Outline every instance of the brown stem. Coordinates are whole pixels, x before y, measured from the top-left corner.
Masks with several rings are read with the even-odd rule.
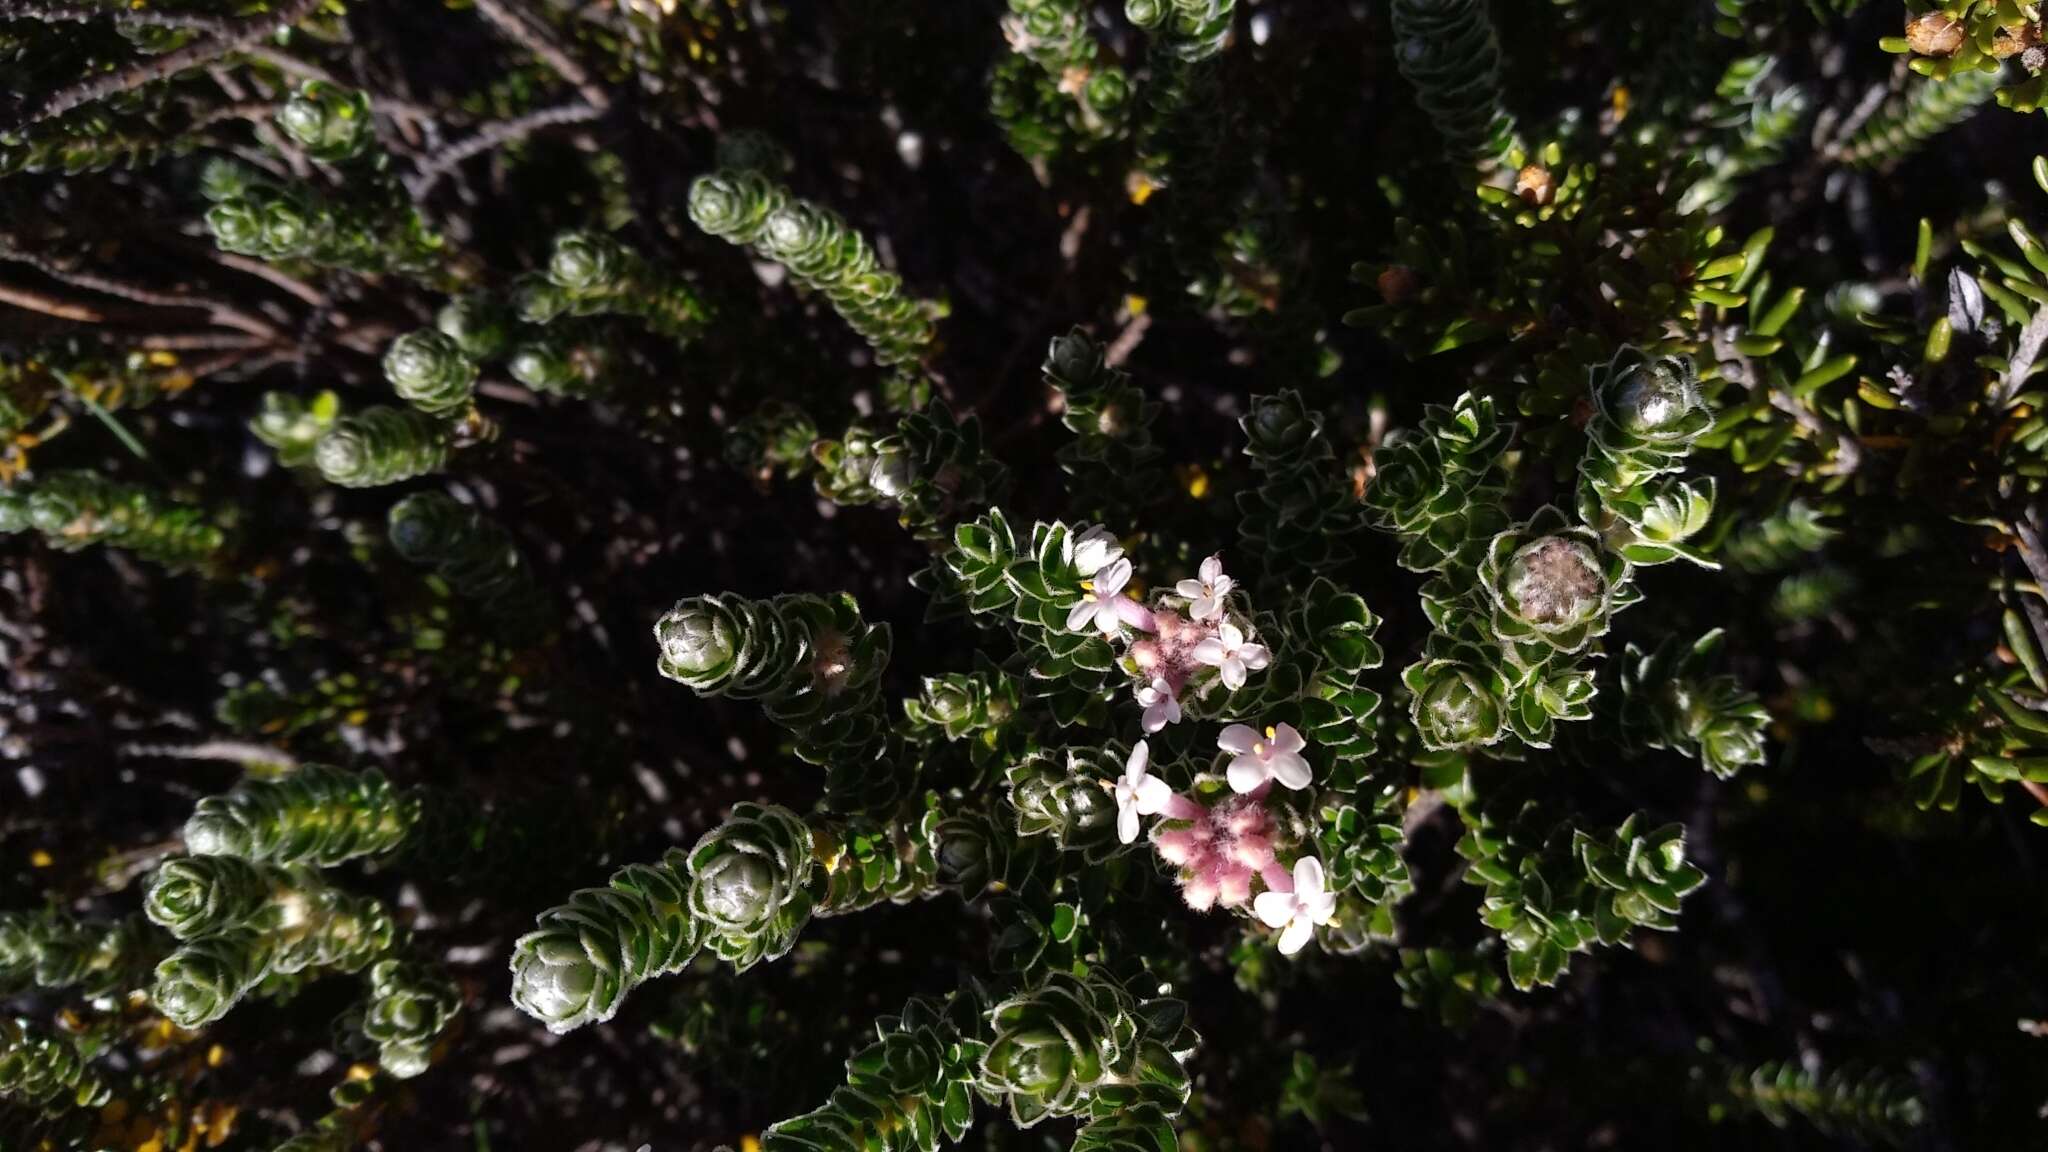
[[[167,333],[146,335],[134,338],[134,347],[149,351],[183,351],[250,350],[271,347],[274,341],[241,334],[204,332],[200,333]]]
[[[216,261],[226,267],[262,278],[314,307],[326,307],[329,303],[328,297],[317,288],[262,261],[230,253],[216,251],[212,254]]]
[[[316,80],[343,88],[358,87],[339,79],[327,69],[266,45],[254,44],[241,49],[244,55],[267,64],[283,72],[308,80]],[[416,122],[434,118],[438,114],[433,110],[411,102],[371,92],[373,109],[399,119]]]
[[[155,10],[28,3],[21,0],[0,0],[0,20],[34,20],[59,23],[85,23],[107,18],[123,25],[164,27],[199,31],[214,35],[230,35],[236,28],[236,21],[206,15]]]
[[[1762,377],[1749,357],[1734,348],[1733,329],[1719,329],[1712,334],[1712,341],[1718,360],[1738,362],[1742,368],[1741,384],[1752,391],[1763,390],[1771,406],[1784,413],[1825,448],[1831,444],[1834,450],[1834,460],[1827,470],[1830,475],[1847,475],[1857,471],[1862,459],[1862,445],[1854,433],[1800,402],[1785,391],[1774,387]]]
[[[421,198],[431,191],[445,174],[474,156],[522,138],[543,127],[594,120],[603,115],[603,109],[584,102],[576,102],[529,113],[523,116],[488,124],[472,135],[424,159],[417,174],[408,181],[408,190],[415,199]]]
[[[207,64],[308,17],[323,0],[284,0],[278,11],[234,22],[229,30],[218,37],[198,42],[168,53],[149,58],[123,70],[80,83],[53,93],[18,122],[8,125],[5,131],[14,132],[77,108]]]
[[[476,10],[508,37],[542,60],[578,90],[586,102],[600,110],[610,109],[610,97],[603,87],[595,82],[586,69],[553,40],[552,36],[512,0],[474,0]]]
[[[30,311],[83,323],[103,323],[105,318],[101,313],[87,306],[59,299],[0,282],[0,302]]]
[[[162,292],[63,267],[43,257],[0,246],[0,258],[28,264],[47,275],[74,286],[149,306],[205,310],[210,322],[273,340],[280,338],[282,333],[276,326],[228,302],[207,297]]]

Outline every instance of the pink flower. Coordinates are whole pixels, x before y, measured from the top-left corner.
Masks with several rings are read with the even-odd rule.
[[[1274,824],[1260,794],[1231,797],[1208,809],[1175,794],[1161,813],[1173,821],[1186,821],[1185,826],[1156,828],[1151,838],[1162,860],[1179,867],[1183,897],[1190,907],[1202,912],[1216,906],[1237,907],[1250,901],[1253,878],[1278,871],[1273,854]]]
[[[1310,767],[1300,753],[1306,742],[1290,724],[1266,727],[1263,737],[1248,725],[1234,724],[1223,730],[1218,739],[1219,749],[1234,754],[1227,770],[1227,778],[1233,791],[1241,794],[1250,792],[1271,779],[1292,790],[1306,789],[1312,778]]]
[[[1278,948],[1282,954],[1292,955],[1300,951],[1312,935],[1316,926],[1329,923],[1334,917],[1337,894],[1326,891],[1324,871],[1318,859],[1306,856],[1296,861],[1293,871],[1291,891],[1270,890],[1260,894],[1254,902],[1254,913],[1270,928],[1281,929]]]
[[[1217,634],[1200,642],[1192,652],[1193,658],[1201,664],[1217,667],[1225,685],[1234,691],[1245,684],[1248,670],[1264,669],[1270,661],[1270,652],[1262,645],[1248,641],[1241,629],[1226,620],[1219,625]]]
[[[1136,840],[1140,830],[1140,817],[1165,812],[1174,794],[1168,784],[1148,772],[1149,750],[1147,742],[1140,740],[1129,755],[1124,776],[1112,786],[1118,807],[1118,835],[1121,843],[1130,844]]]
[[[1123,550],[1113,534],[1101,526],[1093,526],[1078,535],[1069,537],[1070,559],[1077,573],[1084,578],[1091,577],[1108,565],[1122,558]]]
[[[1178,723],[1182,717],[1181,708],[1172,685],[1165,678],[1154,677],[1149,685],[1139,685],[1135,691],[1138,702],[1143,706],[1142,727],[1147,734],[1156,733],[1169,724]]]
[[[1152,614],[1132,599],[1121,594],[1132,576],[1132,564],[1126,559],[1115,559],[1082,583],[1084,597],[1071,608],[1067,621],[1069,631],[1087,631],[1091,626],[1105,636],[1119,635],[1126,624],[1148,631],[1153,627]]]
[[[1223,573],[1220,556],[1211,556],[1201,563],[1198,579],[1180,581],[1176,587],[1177,593],[1188,600],[1188,614],[1193,620],[1201,621],[1221,618],[1225,599],[1235,583]]]

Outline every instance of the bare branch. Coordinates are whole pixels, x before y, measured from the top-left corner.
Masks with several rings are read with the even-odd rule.
[[[1741,353],[1734,345],[1734,329],[1722,328],[1713,332],[1711,339],[1718,360],[1725,364],[1734,363],[1741,366],[1738,382],[1751,391],[1761,390],[1772,407],[1791,417],[1794,422],[1824,447],[1833,447],[1833,460],[1826,470],[1830,475],[1849,475],[1860,467],[1863,450],[1861,442],[1852,431],[1800,402],[1794,397],[1764,380],[1749,357]]]
[[[0,302],[22,309],[73,321],[96,324],[104,322],[104,314],[87,306],[6,284],[0,282]]]
[[[151,26],[200,31],[213,35],[230,35],[237,29],[237,21],[201,14],[159,10],[30,3],[19,0],[0,0],[0,20],[34,20],[56,23],[85,23],[103,19],[130,26]]]
[[[223,266],[261,278],[315,307],[327,307],[330,302],[326,294],[302,280],[292,276],[260,260],[216,250],[212,254],[213,259]]]
[[[273,340],[281,337],[282,333],[275,325],[226,301],[204,296],[158,291],[66,267],[46,258],[0,244],[0,258],[26,264],[51,277],[77,287],[149,306],[202,310],[207,313],[209,322]]]
[[[247,56],[267,64],[281,71],[305,80],[315,80],[345,88],[359,87],[341,80],[325,68],[264,44],[253,44],[241,50]],[[373,92],[371,96],[374,111],[416,123],[433,119],[438,114],[433,110],[412,102]]]
[[[4,129],[13,132],[77,108],[207,64],[308,17],[323,0],[285,0],[277,11],[234,22],[225,34],[147,59],[126,69],[71,86],[54,93],[17,122]]]
[[[603,86],[595,82],[587,70],[555,42],[551,34],[513,0],[474,0],[476,9],[503,33],[547,64],[577,89],[587,103],[603,111],[610,107],[610,98]]]
[[[474,134],[424,159],[419,170],[407,183],[410,194],[417,200],[430,192],[445,174],[474,156],[520,139],[541,128],[562,124],[591,121],[603,115],[604,110],[588,103],[578,102],[540,110],[515,118],[488,124]]]

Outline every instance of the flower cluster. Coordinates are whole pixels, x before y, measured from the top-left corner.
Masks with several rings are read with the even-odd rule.
[[[1233,580],[1223,572],[1220,555],[1203,560],[1197,578],[1178,581],[1171,594],[1159,596],[1151,607],[1139,602],[1128,592],[1135,570],[1114,535],[1097,525],[1076,536],[1070,564],[1079,581],[1080,598],[1067,610],[1066,627],[1075,632],[1095,631],[1108,640],[1127,642],[1123,663],[1137,681],[1132,689],[1143,712],[1143,729],[1150,735],[1183,718],[1183,697],[1211,692],[1219,685],[1229,693],[1244,688],[1251,672],[1267,668],[1272,652],[1252,638],[1249,616],[1232,607]]]

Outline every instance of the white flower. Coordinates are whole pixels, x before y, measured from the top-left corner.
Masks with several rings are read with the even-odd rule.
[[[1092,626],[1106,637],[1119,634],[1124,623],[1149,630],[1153,615],[1129,597],[1120,594],[1131,578],[1132,566],[1128,560],[1118,559],[1098,571],[1092,579],[1082,580],[1083,597],[1070,611],[1066,625],[1070,631],[1085,631]]]
[[[1336,894],[1326,891],[1323,867],[1314,857],[1302,857],[1293,866],[1293,891],[1289,893],[1268,890],[1259,894],[1254,901],[1254,912],[1267,927],[1282,929],[1278,945],[1283,955],[1294,955],[1307,943],[1316,926],[1326,924],[1333,919],[1337,901]]]
[[[1221,618],[1225,598],[1234,586],[1232,579],[1223,574],[1220,556],[1213,555],[1202,562],[1199,572],[1199,579],[1178,581],[1176,592],[1189,601],[1188,614],[1191,619],[1199,621]]]
[[[1170,684],[1164,678],[1154,678],[1149,685],[1138,685],[1135,690],[1137,700],[1144,708],[1141,727],[1149,734],[1158,732],[1168,725],[1178,723],[1182,716],[1181,708]]]
[[[1093,526],[1072,541],[1072,563],[1079,575],[1085,578],[1094,576],[1098,571],[1122,558],[1123,550],[1112,533],[1100,526]]]
[[[1242,687],[1246,681],[1247,670],[1265,669],[1270,659],[1269,649],[1260,644],[1248,642],[1242,631],[1234,624],[1224,620],[1219,626],[1217,635],[1203,640],[1194,648],[1192,655],[1198,662],[1219,668],[1223,683],[1233,691]]]
[[[1292,791],[1306,788],[1311,780],[1311,769],[1300,753],[1306,742],[1292,726],[1282,723],[1265,729],[1263,739],[1257,731],[1247,725],[1235,724],[1225,728],[1218,738],[1218,748],[1234,754],[1227,770],[1227,779],[1233,791],[1240,794],[1251,792],[1271,778]]]
[[[1139,817],[1159,814],[1165,810],[1173,794],[1169,785],[1148,772],[1149,748],[1146,741],[1140,740],[1129,755],[1124,776],[1113,784],[1113,790],[1118,807],[1118,835],[1121,843],[1128,844],[1135,842],[1140,830]]]

